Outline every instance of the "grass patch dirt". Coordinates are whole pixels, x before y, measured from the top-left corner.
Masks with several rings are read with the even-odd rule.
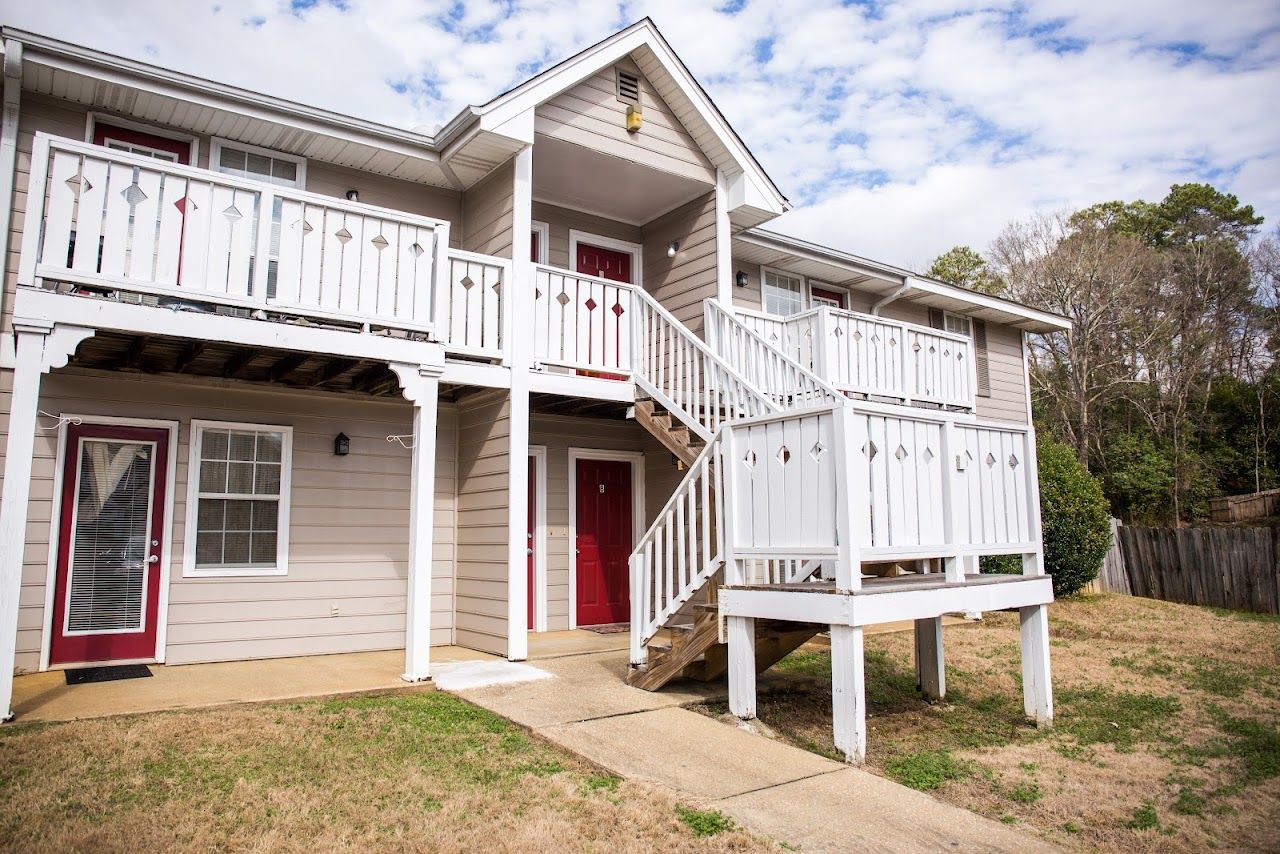
[[[946,628],[947,701],[928,704],[916,690],[910,631],[867,637],[868,769],[912,787],[1078,850],[1199,851],[1210,848],[1280,850],[1280,620],[1130,597],[1102,595],[1065,599],[1051,606],[1050,626],[1056,726],[1038,730],[1023,719],[1017,616],[991,612],[979,623]],[[830,659],[827,652],[810,644],[777,665],[795,676],[781,693],[762,693],[757,702],[759,718],[784,740],[825,755],[835,755],[831,732]],[[711,704],[704,710],[718,716],[728,709]]]
[[[709,833],[711,818],[696,826],[677,811],[685,808],[664,792],[607,774],[486,711],[441,691],[157,714],[55,724],[0,727],[0,848],[20,851],[370,850],[603,851],[631,850],[768,851],[777,847],[726,825]]]

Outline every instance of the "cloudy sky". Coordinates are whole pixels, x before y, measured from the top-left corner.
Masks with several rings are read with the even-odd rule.
[[[810,0],[666,0],[620,4],[550,0],[451,3],[434,0],[131,0],[127,3],[0,0],[1,22],[260,91],[408,128],[441,124],[467,103],[478,103],[646,14],[652,17],[797,208],[773,227],[876,258],[918,268],[957,242],[983,248],[1008,220],[1112,198],[1160,198],[1172,182],[1209,181],[1255,205],[1273,227],[1280,219],[1280,4],[1273,0],[927,0],[905,3]]]

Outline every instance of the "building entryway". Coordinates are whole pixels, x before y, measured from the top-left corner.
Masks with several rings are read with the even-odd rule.
[[[626,252],[594,246],[584,243],[577,243],[576,271],[617,282],[632,283],[632,256]]]
[[[576,462],[575,480],[576,570],[576,625],[585,626],[627,622],[630,618],[629,572],[628,559],[634,545],[632,464],[625,460],[580,458]]]
[[[167,500],[166,494],[170,432],[163,428],[85,424],[68,426],[62,481],[49,662],[53,665],[156,660],[162,566]]]

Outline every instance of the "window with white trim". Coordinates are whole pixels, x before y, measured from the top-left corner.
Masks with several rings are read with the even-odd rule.
[[[971,320],[967,317],[946,312],[944,315],[945,331],[951,333],[968,337],[972,336]]]
[[[802,283],[801,278],[765,269],[762,278],[762,299],[765,312],[772,315],[784,317],[799,313],[803,308]]]
[[[287,555],[292,429],[285,427],[214,422],[193,422],[189,478],[186,548],[186,569],[190,575],[279,575],[287,572]]]
[[[303,180],[302,159],[253,146],[243,146],[218,140],[215,144],[215,168],[218,172],[260,180],[283,186],[302,188]]]

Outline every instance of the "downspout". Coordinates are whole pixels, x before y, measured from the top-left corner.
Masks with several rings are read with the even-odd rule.
[[[901,286],[891,293],[873,304],[870,311],[873,316],[879,316],[882,309],[889,304],[895,301],[913,289],[912,279],[908,276]]]
[[[0,270],[7,270],[13,202],[22,77],[22,43],[13,39],[5,39],[4,44],[3,73],[3,112],[0,121],[0,225]],[[16,363],[15,345],[12,334],[2,334],[0,338],[0,368],[12,369]],[[6,312],[9,290],[6,272],[0,276],[0,317]]]

